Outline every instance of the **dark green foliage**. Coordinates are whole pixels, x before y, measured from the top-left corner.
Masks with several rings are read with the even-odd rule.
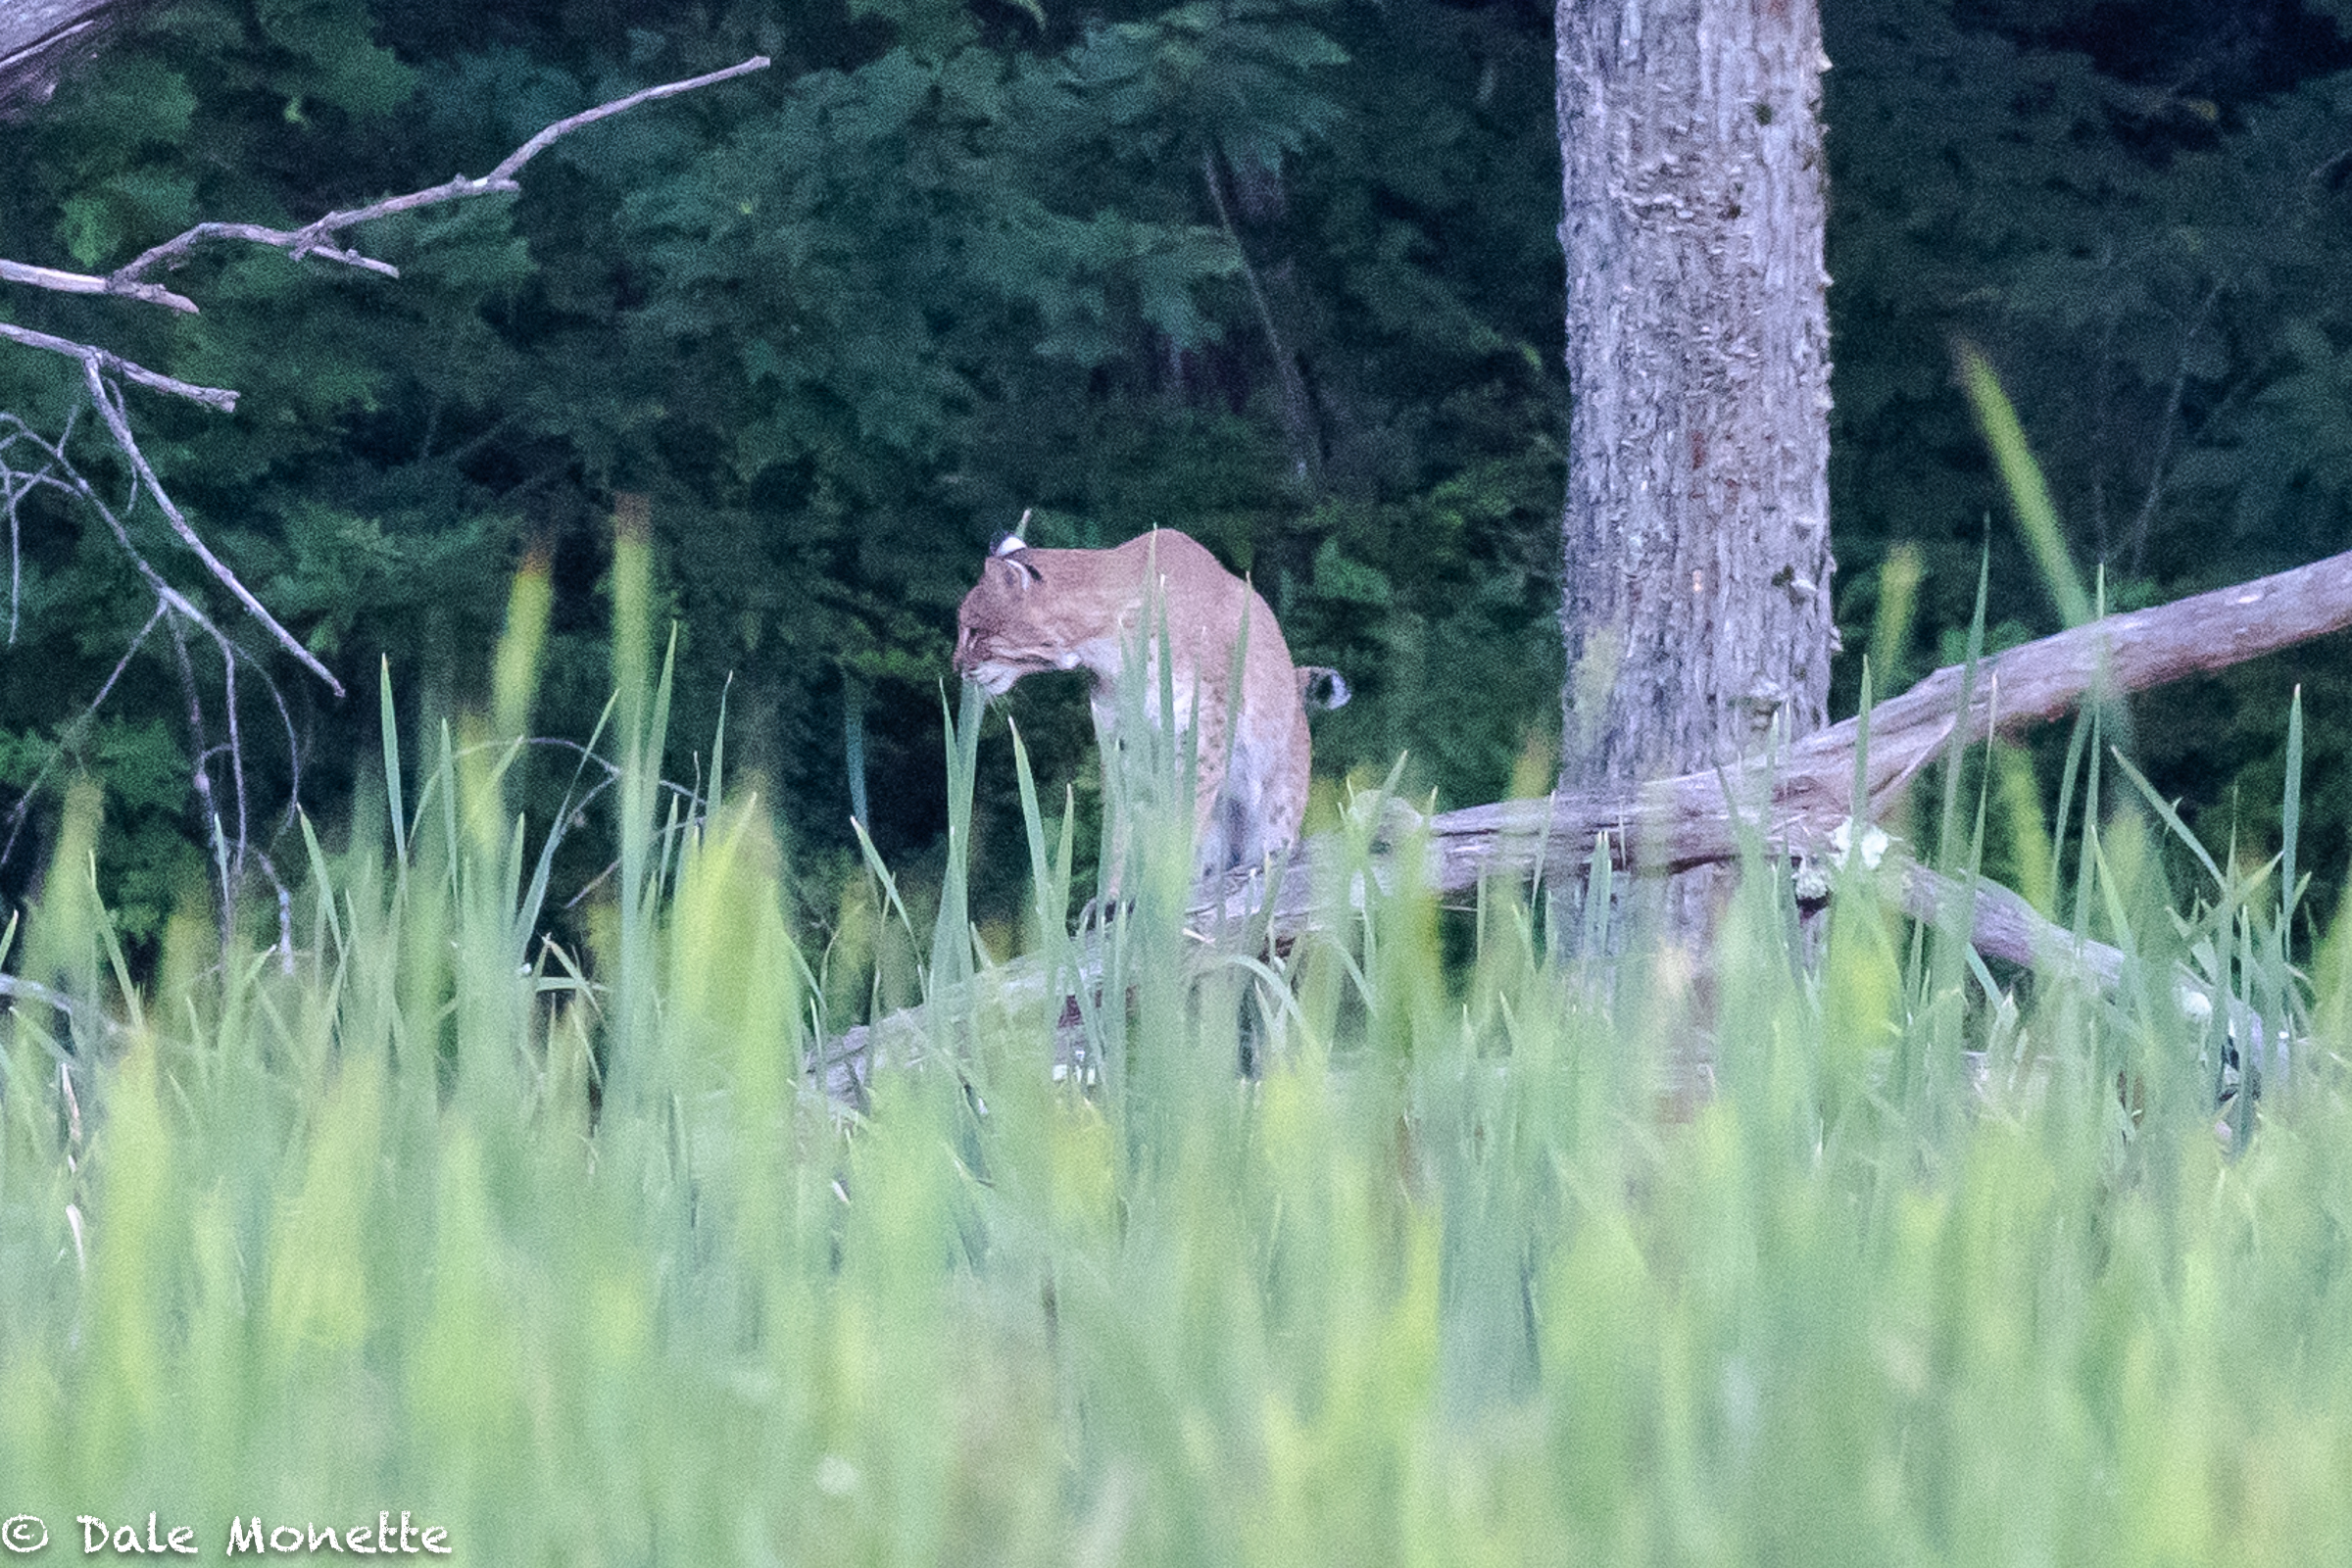
[[[1833,216],[1829,239],[1836,366],[1832,493],[1847,623],[1868,622],[1880,562],[1895,544],[1914,544],[1926,564],[1915,653],[1901,671],[1875,671],[1882,692],[1951,659],[1953,634],[1967,623],[1981,551],[1991,542],[1993,647],[2056,629],[2055,612],[2012,522],[1950,368],[1954,333],[1981,344],[2012,397],[2052,491],[2076,562],[2104,567],[2107,604],[2129,609],[2340,551],[2352,495],[2345,345],[2352,342],[2352,295],[2341,283],[2352,216],[2343,128],[2352,83],[2344,7],[2271,0],[2232,6],[2067,0],[1825,0]],[[2290,661],[2267,661],[2197,688],[2141,699],[2140,756],[2217,845],[2228,838],[2237,800],[2273,801]],[[2306,832],[2323,878],[2338,875],[2348,849],[2341,818],[2316,800]],[[2312,704],[2314,758],[2345,750],[2338,706]],[[2291,661],[2305,681],[2340,684],[2342,654],[2316,649]],[[2265,843],[2261,808],[2236,825]],[[1849,703],[1859,672],[1846,661],[1839,681]]]
[[[188,0],[12,136],[0,253],[63,267],[108,269],[201,217],[284,222],[486,168],[545,123],[624,90],[769,51],[771,73],[612,120],[559,144],[526,171],[519,199],[464,203],[372,225],[358,242],[402,269],[399,280],[244,248],[207,250],[170,282],[202,302],[202,318],[11,292],[16,318],[246,395],[233,418],[133,398],[143,441],[194,521],[276,612],[355,688],[381,654],[435,711],[479,699],[469,682],[523,542],[553,545],[558,595],[542,733],[585,735],[603,696],[593,649],[612,497],[648,495],[679,643],[677,734],[708,735],[726,690],[732,742],[806,845],[848,847],[847,721],[857,707],[875,837],[902,856],[939,832],[935,713],[955,607],[991,536],[1034,506],[1042,538],[1111,543],[1156,523],[1195,531],[1286,608],[1300,659],[1343,665],[1366,697],[1328,740],[1327,761],[1383,767],[1400,746],[1455,800],[1492,794],[1556,694],[1548,540],[1556,499],[1558,270],[1538,216],[1552,202],[1545,14],[1415,3],[1374,13],[1237,0],[1069,17],[943,4],[738,4],[651,20],[629,6]],[[0,724],[34,768],[145,616],[144,591],[93,524],[38,505],[24,628]],[[314,808],[335,801],[370,741],[365,704],[333,704],[277,661]],[[185,722],[176,667],[151,648],[111,702],[167,757]],[[13,351],[0,359],[0,404],[55,428],[79,392],[71,366]],[[1085,728],[1054,694],[1023,704],[1047,781],[1093,776]],[[241,710],[257,810],[284,797],[289,760],[265,695],[246,689]],[[192,831],[185,804],[141,788],[116,813]],[[1498,672],[1465,705],[1450,676],[1467,660]],[[1392,585],[1370,604],[1340,562]],[[1008,768],[981,811],[1008,821]],[[112,472],[85,429],[80,461]]]

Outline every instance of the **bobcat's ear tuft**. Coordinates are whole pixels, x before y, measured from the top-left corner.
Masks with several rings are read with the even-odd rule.
[[[1027,549],[1024,534],[1034,513],[1033,509],[1025,509],[1018,522],[1010,529],[999,534],[992,544],[990,555],[994,557],[1003,557]]]

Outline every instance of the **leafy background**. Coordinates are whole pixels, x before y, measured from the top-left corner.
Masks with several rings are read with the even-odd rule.
[[[1526,0],[1348,6],[1248,0],[1065,8],[956,0],[642,7],[589,0],[188,0],[161,12],[0,141],[0,255],[103,270],[204,217],[283,221],[486,168],[550,120],[641,85],[770,53],[770,73],[627,115],[563,141],[528,169],[522,195],[388,220],[363,236],[399,281],[233,247],[205,252],[173,279],[203,316],[13,290],[0,313],[245,395],[228,418],[133,394],[148,451],[200,528],[358,693],[380,658],[428,716],[478,704],[513,564],[534,546],[553,552],[557,615],[535,731],[584,738],[605,701],[609,517],[618,494],[648,496],[680,642],[672,773],[690,777],[725,710],[728,755],[760,774],[804,869],[847,868],[854,773],[893,863],[919,864],[943,831],[939,714],[955,606],[990,538],[1030,508],[1041,542],[1109,543],[1154,523],[1192,531],[1268,593],[1299,660],[1342,667],[1359,697],[1317,728],[1320,771],[1406,769],[1447,805],[1494,798],[1556,745],[1561,274],[1549,9]],[[2018,401],[2083,562],[2103,564],[2109,603],[2142,604],[2342,549],[2352,481],[2352,47],[2347,0],[1825,0],[1836,381],[1832,493],[1846,646],[1864,647],[1905,561],[1925,574],[1882,692],[1955,655],[1987,552],[1995,644],[2056,628],[1949,373],[1955,333],[1983,344]],[[33,500],[21,509],[22,600],[0,669],[0,805],[28,807],[0,887],[14,902],[44,860],[64,779],[94,773],[109,792],[100,868],[130,935],[146,939],[203,874],[176,664],[145,649],[101,711],[84,712],[149,607],[119,552],[84,519]],[[2309,860],[2341,866],[2352,808],[2342,653],[2324,646],[2140,702],[2139,755],[2213,838],[2267,836],[2287,683],[2310,687]],[[372,704],[332,700],[278,659],[294,743],[258,691],[243,695],[254,792],[334,820],[374,751]],[[1045,680],[1007,705],[1046,774],[1092,809],[1090,743],[1076,692]],[[54,434],[79,393],[66,362],[0,355],[0,407]],[[1012,773],[1000,727],[984,752],[978,836],[1010,835]],[[550,752],[528,763],[549,806],[573,763]],[[584,883],[605,857],[583,834],[569,877]],[[185,558],[140,534],[181,582]]]

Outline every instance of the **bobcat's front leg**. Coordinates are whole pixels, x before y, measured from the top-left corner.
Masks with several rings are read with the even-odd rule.
[[[1230,754],[1225,716],[1212,703],[1196,700],[1190,716],[1198,726],[1178,743],[1189,744],[1193,759],[1195,793],[1193,870],[1196,882],[1220,874],[1241,859],[1250,837],[1246,804],[1229,797]],[[1121,784],[1115,772],[1123,763],[1123,743],[1108,705],[1099,705],[1096,713],[1100,751],[1102,759],[1107,829],[1103,847],[1106,883],[1113,905],[1121,901],[1121,877],[1133,840],[1127,812],[1112,805]]]
[[[1243,858],[1250,834],[1247,804],[1230,792],[1232,741],[1226,710],[1203,698],[1197,706],[1197,760],[1195,831],[1195,873],[1197,882],[1219,876]]]

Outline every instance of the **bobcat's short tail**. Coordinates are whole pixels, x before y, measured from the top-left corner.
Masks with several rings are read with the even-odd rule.
[[[1336,669],[1324,666],[1300,666],[1296,670],[1301,701],[1309,710],[1331,710],[1346,706],[1352,693],[1344,678]]]

